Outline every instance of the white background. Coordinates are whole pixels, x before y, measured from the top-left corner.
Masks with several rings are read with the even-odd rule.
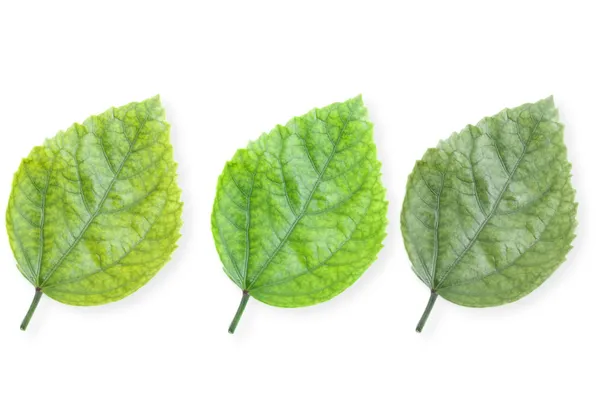
[[[35,144],[89,115],[160,93],[170,121],[185,205],[183,236],[173,259],[147,286],[118,303],[89,308],[70,307],[44,297],[26,333],[17,329],[33,297],[33,288],[17,271],[4,229],[0,230],[0,399],[361,399],[598,399],[599,315],[597,283],[600,279],[598,252],[599,212],[600,24],[594,2],[507,1],[491,2],[369,1],[229,2],[39,1],[2,1],[0,5],[0,212],[6,208],[13,172]],[[469,309],[439,300],[422,335],[413,331],[428,299],[428,290],[412,273],[399,230],[399,215],[407,176],[426,149],[465,125],[506,108],[553,94],[560,109],[580,207],[578,236],[566,263],[533,294],[515,303],[497,308]],[[251,300],[235,335],[226,332],[242,294],[222,271],[210,230],[210,216],[218,174],[236,150],[272,127],[313,108],[361,94],[370,110],[390,203],[388,235],[379,258],[356,284],[328,303],[301,309],[279,309]]]

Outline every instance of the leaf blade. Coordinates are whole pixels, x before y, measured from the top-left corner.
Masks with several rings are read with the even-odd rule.
[[[32,150],[15,175],[7,213],[7,227],[11,244],[20,269],[32,284],[57,301],[75,305],[94,305],[119,300],[143,286],[168,260],[176,245],[181,224],[180,190],[176,182],[176,164],[173,160],[169,129],[160,100],[157,96],[142,102],[110,109],[99,115],[90,117],[82,124],[76,124]],[[41,221],[36,225],[26,223],[27,219]],[[153,240],[153,250],[147,245]]]
[[[384,237],[387,204],[380,180],[380,164],[376,158],[375,146],[372,139],[372,126],[368,120],[361,97],[357,97],[344,103],[335,103],[329,106],[292,119],[284,126],[279,126],[238,152],[226,166],[219,180],[212,216],[213,236],[226,273],[240,288],[259,300],[272,305],[284,307],[301,307],[330,299],[352,284],[374,260]],[[365,238],[363,251],[352,250],[353,255],[363,253],[363,258],[350,259],[341,255],[352,246],[357,246],[357,241],[372,224],[373,235],[368,242]],[[370,212],[365,208],[367,201],[375,204]],[[326,272],[324,268],[338,268],[337,272]],[[360,211],[361,207],[367,218],[363,221]],[[341,226],[335,226],[342,219]]]
[[[410,175],[401,217],[404,242],[415,271],[430,288],[449,301],[472,307],[494,306],[517,300],[529,293],[545,281],[564,260],[574,237],[576,205],[570,179],[570,164],[567,160],[562,127],[552,97],[506,110],[492,117],[485,118],[475,126],[469,126],[428,151]],[[432,196],[438,194],[440,206],[435,207]],[[435,235],[441,238],[437,247]]]

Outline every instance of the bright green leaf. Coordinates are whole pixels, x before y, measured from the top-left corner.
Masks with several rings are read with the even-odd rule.
[[[528,294],[544,282],[564,260],[571,247],[576,223],[576,205],[570,178],[571,168],[563,138],[563,127],[558,121],[558,113],[551,97],[535,103],[505,110],[492,117],[485,118],[475,126],[470,125],[426,152],[422,160],[418,161],[409,179],[401,217],[404,242],[415,273],[431,290],[430,301],[416,330],[421,330],[438,295],[459,305],[474,307],[496,306],[514,301]]]
[[[284,126],[277,126],[244,149],[238,150],[232,160],[227,163],[219,179],[212,217],[212,229],[217,249],[227,274],[243,291],[242,302],[230,329],[232,334],[250,296],[267,304],[282,307],[302,307],[329,300],[354,283],[376,258],[385,235],[387,203],[381,180],[381,165],[377,159],[371,124],[360,96],[343,103],[335,103],[291,120]]]
[[[182,207],[168,125],[159,98],[155,97],[142,102],[110,109],[102,114],[88,118],[83,124],[75,124],[33,150],[22,162],[15,176],[6,216],[10,243],[21,272],[36,289],[36,297],[21,327],[25,329],[42,293],[60,302],[73,305],[97,305],[119,300],[134,292],[150,280],[170,258],[180,234]]]

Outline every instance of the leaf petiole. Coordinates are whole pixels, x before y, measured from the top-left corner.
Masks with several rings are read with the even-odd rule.
[[[248,302],[249,298],[249,293],[245,290],[244,289],[242,298],[237,311],[230,325],[228,332],[232,335],[234,333],[236,328],[243,313]]]
[[[39,303],[43,293],[41,288],[37,287],[36,286],[35,293],[33,300],[27,313],[21,324],[20,329],[23,331],[25,331]]]
[[[438,296],[438,294],[433,290],[431,290],[431,294],[425,310],[416,328],[416,331],[420,333],[422,330],[430,314],[433,307]]]

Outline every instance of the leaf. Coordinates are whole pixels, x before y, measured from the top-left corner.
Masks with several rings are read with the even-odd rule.
[[[6,217],[10,243],[21,273],[36,287],[36,297],[21,327],[26,328],[42,293],[62,303],[82,306],[97,305],[119,300],[134,292],[150,280],[170,258],[180,234],[182,205],[176,179],[176,165],[164,111],[158,96],[139,103],[132,103],[89,118],[82,124],[75,124],[45,142],[43,146],[34,148],[15,174]]]
[[[329,300],[354,283],[376,258],[385,236],[387,204],[381,180],[381,164],[377,159],[371,124],[367,118],[367,111],[360,96],[342,103],[336,103],[292,119],[284,127],[280,125],[236,153],[233,159],[227,163],[219,179],[212,217],[212,230],[216,246],[226,273],[243,291],[242,301],[229,331],[233,333],[250,295],[267,304],[282,307],[303,307]]]
[[[576,223],[576,205],[570,178],[571,166],[567,159],[563,136],[563,127],[558,121],[558,112],[551,97],[535,103],[505,110],[492,117],[484,118],[475,126],[470,125],[439,144],[437,148],[428,150],[409,176],[401,218],[404,242],[415,273],[431,290],[430,301],[417,328],[420,332],[438,295],[456,304],[472,307],[495,306],[518,300],[542,284],[564,260],[571,247]]]

